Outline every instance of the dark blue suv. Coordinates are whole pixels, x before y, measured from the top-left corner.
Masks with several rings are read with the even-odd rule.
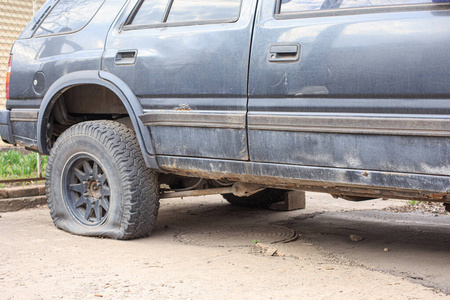
[[[266,206],[284,199],[293,190],[319,191],[354,201],[378,198],[412,199],[450,203],[450,2],[441,0],[216,0],[49,0],[25,29],[12,48],[8,81],[7,110],[0,111],[0,135],[7,143],[24,145],[30,149],[49,155],[46,184],[49,208],[56,226],[72,233],[126,239],[142,237],[150,233],[156,219],[160,198],[196,195],[221,194],[232,204],[246,206]]]

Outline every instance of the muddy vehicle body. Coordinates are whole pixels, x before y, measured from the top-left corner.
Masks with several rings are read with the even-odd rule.
[[[56,226],[76,234],[104,236],[122,239],[135,238],[149,234],[156,219],[160,198],[192,195],[221,194],[234,205],[264,206],[283,199],[283,195],[290,190],[320,191],[351,200],[390,198],[450,202],[450,2],[428,0],[407,1],[253,0],[222,0],[213,2],[173,0],[142,1],[134,0],[51,0],[44,5],[13,46],[8,77],[7,108],[0,112],[0,135],[5,142],[21,145],[50,156],[47,171],[47,193],[50,210]]]

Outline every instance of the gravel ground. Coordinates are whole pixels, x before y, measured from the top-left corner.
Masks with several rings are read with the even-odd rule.
[[[432,202],[410,201],[405,204],[405,205],[389,207],[385,209],[386,211],[397,212],[413,212],[425,214],[428,213],[428,214],[445,215],[450,215],[450,212],[446,211],[444,206],[442,203]]]
[[[394,205],[404,205],[404,202],[377,200],[357,203],[334,199],[327,195],[307,193],[307,209],[287,212],[244,209],[231,206],[218,196],[166,200],[162,203],[157,225],[151,237],[132,241],[123,241],[75,236],[57,229],[53,226],[46,207],[1,214],[0,223],[0,295],[1,299],[190,299],[389,299],[448,299],[446,277],[449,272],[448,263],[450,233],[448,216],[419,216],[414,213],[395,213],[381,210]],[[355,242],[350,238],[352,234],[364,238]]]

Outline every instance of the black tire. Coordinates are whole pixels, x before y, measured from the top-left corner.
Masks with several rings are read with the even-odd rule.
[[[157,217],[159,206],[159,189],[158,174],[146,167],[135,133],[124,125],[116,122],[102,120],[79,123],[66,130],[57,140],[50,153],[46,174],[46,188],[50,213],[56,227],[77,235],[109,237],[115,239],[131,239],[144,237],[150,234],[153,228]]]
[[[224,199],[228,201],[231,204],[235,206],[253,208],[267,208],[273,203],[284,201],[284,195],[287,191],[286,190],[272,189],[266,189],[247,197],[239,197],[232,194],[226,194],[222,195]]]

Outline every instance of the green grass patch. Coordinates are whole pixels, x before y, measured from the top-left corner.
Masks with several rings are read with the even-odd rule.
[[[417,206],[421,203],[426,203],[426,201],[419,201],[415,200],[411,200],[407,202],[409,203],[407,204],[410,204],[412,206]]]
[[[0,152],[0,180],[15,179],[38,177],[37,164],[37,153],[31,153],[23,156],[20,152],[14,150],[10,150],[6,152]],[[45,171],[47,164],[47,156],[41,156],[41,165],[42,175],[45,176]]]

